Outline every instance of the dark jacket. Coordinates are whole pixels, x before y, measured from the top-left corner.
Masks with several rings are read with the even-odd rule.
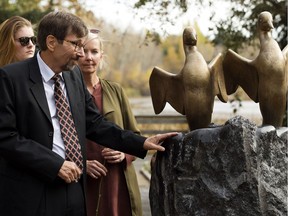
[[[36,56],[33,58],[6,66],[0,69],[0,182],[0,215],[7,216],[34,216],[40,202],[46,184],[53,181],[57,176],[58,172],[64,161],[65,160],[52,151],[53,129],[41,75]],[[71,71],[63,72],[63,75],[76,128],[78,134],[84,160],[86,159],[85,150],[86,137],[102,145],[143,158],[147,152],[143,149],[143,145],[145,138],[134,134],[130,131],[124,131],[114,124],[107,121],[98,112],[84,83],[80,70],[76,67]],[[84,167],[84,181],[86,167]]]

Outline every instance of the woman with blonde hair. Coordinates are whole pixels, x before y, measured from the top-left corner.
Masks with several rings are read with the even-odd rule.
[[[33,57],[35,52],[36,38],[34,35],[34,31],[31,22],[24,18],[19,16],[14,16],[1,23],[0,28],[0,67],[15,62],[24,60]]]
[[[93,144],[91,140],[87,140],[87,216],[142,216],[142,211],[141,198],[135,170],[133,164],[134,156]],[[100,78],[97,74],[98,69],[103,62],[103,41],[95,29],[89,33],[84,45],[84,56],[79,58],[78,63],[82,71],[85,82],[90,93],[99,110],[104,116],[108,120],[113,122],[123,129],[129,130],[139,134],[140,132],[138,128],[127,97],[122,87],[117,83]]]

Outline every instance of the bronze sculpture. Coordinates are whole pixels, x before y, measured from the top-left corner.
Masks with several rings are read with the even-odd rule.
[[[167,101],[178,112],[186,116],[186,117],[190,130],[207,127],[211,122],[211,118],[213,110],[215,95],[223,102],[227,102],[228,98],[226,93],[225,84],[222,67],[222,55],[218,54],[208,65],[200,52],[198,51],[196,46],[197,42],[197,35],[195,29],[192,27],[188,27],[184,29],[183,36],[183,44],[185,55],[185,62],[183,67],[179,74],[173,74],[155,66],[151,74],[149,82],[153,106],[156,114],[159,114],[164,108]]]
[[[273,125],[274,127],[278,127],[282,125],[284,115],[287,101],[287,74],[288,70],[287,61],[287,46],[282,52],[277,42],[272,38],[273,20],[271,13],[264,11],[258,15],[258,29],[260,44],[260,50],[258,56],[253,60],[246,59],[233,51],[229,49],[227,52],[223,61],[223,67],[225,78],[225,83],[228,95],[233,94],[240,85],[243,89],[254,102],[259,102],[260,109],[263,119],[262,125]]]

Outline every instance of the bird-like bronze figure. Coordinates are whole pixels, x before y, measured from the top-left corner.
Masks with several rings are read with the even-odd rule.
[[[213,110],[215,95],[223,102],[227,102],[228,98],[226,93],[225,84],[222,67],[222,55],[218,54],[208,65],[202,55],[197,49],[197,35],[195,29],[192,27],[186,27],[183,32],[183,44],[185,55],[185,62],[183,67],[179,74],[173,74],[155,66],[151,74],[149,82],[152,101],[155,113],[158,114],[163,110],[167,102],[178,112],[186,116],[189,127],[191,131],[200,128],[207,127],[211,122],[211,118]]]
[[[273,125],[274,127],[278,127],[282,125],[282,123],[285,111],[287,98],[287,52],[288,48],[285,48],[282,52],[277,42],[272,38],[273,18],[270,12],[264,11],[258,15],[258,31],[260,42],[260,50],[258,56],[253,60],[246,59],[233,51],[229,49],[227,52],[223,61],[223,68],[224,72],[226,89],[228,95],[233,94],[240,85],[250,98],[255,102],[259,102],[260,110],[263,118],[262,125]]]

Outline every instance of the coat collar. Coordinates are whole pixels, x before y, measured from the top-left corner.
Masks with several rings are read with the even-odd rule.
[[[81,98],[76,97],[77,93],[77,88],[75,88],[76,84],[76,82],[73,76],[72,75],[72,71],[65,71],[61,73],[63,74],[62,75],[65,83],[67,94],[67,96],[69,100],[71,111],[74,117],[75,111],[76,113],[76,109],[77,101]]]
[[[52,122],[48,105],[42,79],[38,62],[36,56],[34,56],[28,64],[29,64],[29,76],[31,81],[31,85],[30,87],[31,91],[35,98],[35,99],[47,118],[51,123],[53,123]]]
[[[114,112],[114,105],[113,105],[111,100],[108,99],[111,97],[110,94],[108,87],[108,86],[105,80],[99,79],[102,87],[103,97],[103,105],[102,103],[103,109],[103,116],[104,116],[109,113]]]

